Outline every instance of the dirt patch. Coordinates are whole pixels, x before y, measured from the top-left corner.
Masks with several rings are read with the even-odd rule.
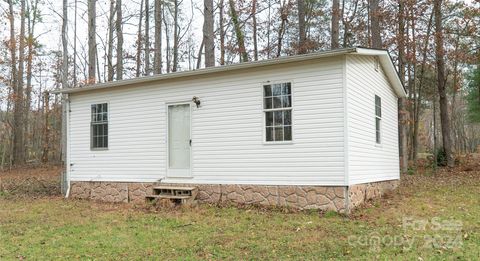
[[[0,171],[0,196],[5,197],[39,197],[60,195],[61,167],[59,166],[42,166],[34,168],[18,168],[5,171]]]

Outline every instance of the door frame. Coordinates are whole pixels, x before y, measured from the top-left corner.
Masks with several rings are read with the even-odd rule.
[[[192,140],[192,116],[193,112],[192,108],[191,103],[190,101],[180,101],[176,102],[167,102],[165,103],[166,115],[166,135],[165,139],[166,149],[166,177],[169,178],[193,178],[192,163],[193,162],[192,155],[193,157],[192,150],[192,145],[190,145],[190,153],[189,157],[190,161],[189,168],[186,175],[172,175],[172,172],[170,171],[169,164],[170,151],[169,148],[169,108],[170,106],[179,105],[188,105],[189,109],[190,117],[190,130],[189,137],[190,135],[190,140]]]

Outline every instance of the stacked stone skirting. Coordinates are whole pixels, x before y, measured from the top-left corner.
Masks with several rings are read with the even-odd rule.
[[[188,184],[188,186],[193,186],[198,187],[199,191],[197,201],[201,203],[228,204],[247,204],[276,207],[286,207],[300,209],[318,209],[326,211],[332,210],[342,213],[349,212],[366,201],[376,197],[380,197],[385,193],[394,189],[398,186],[399,180],[392,180],[348,186],[275,186],[253,185],[230,185],[208,184]],[[71,182],[70,198],[89,199],[110,202],[129,202],[140,203],[145,201],[145,196],[151,194],[153,186],[160,185],[159,183],[136,183],[114,182]],[[183,184],[161,183],[161,185],[186,186]]]

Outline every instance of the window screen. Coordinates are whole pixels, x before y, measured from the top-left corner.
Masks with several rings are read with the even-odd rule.
[[[263,85],[264,97],[265,128],[266,132],[265,138],[267,142],[286,141],[292,141],[292,104],[291,83],[280,83],[278,84]]]
[[[108,106],[106,102],[101,104],[95,104],[91,105],[91,149],[104,149],[108,148]]]
[[[375,95],[375,121],[376,139],[376,143],[379,144],[381,143],[381,119],[382,115],[381,106],[381,99],[379,96]]]

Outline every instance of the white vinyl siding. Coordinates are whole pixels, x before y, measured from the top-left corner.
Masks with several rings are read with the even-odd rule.
[[[164,182],[228,184],[305,185],[346,185],[345,175],[343,79],[343,56],[336,57],[220,73],[212,75],[160,81],[131,86],[80,93],[70,95],[71,104],[70,125],[70,143],[71,181],[110,181],[153,182],[160,179]],[[166,178],[167,148],[166,103],[190,102],[195,95],[201,102],[201,107],[192,106],[191,118],[192,152],[191,172],[192,178]],[[292,82],[292,141],[286,144],[271,145],[264,142],[263,83],[268,82]],[[90,105],[107,101],[109,106],[109,149],[105,151],[91,151],[89,143]]]
[[[381,67],[375,68],[375,60],[373,56],[348,55],[346,63],[346,71],[348,130],[347,140],[348,176],[348,180],[349,184],[355,184],[395,179],[399,179],[398,132],[398,123],[397,96],[393,91]],[[376,114],[375,95],[381,98],[380,145],[376,141],[376,121],[378,118]]]

